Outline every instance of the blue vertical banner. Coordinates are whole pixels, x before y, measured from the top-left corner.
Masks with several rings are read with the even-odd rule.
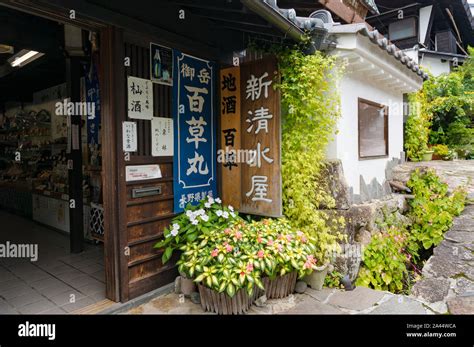
[[[98,77],[96,64],[92,62],[92,63],[86,65],[85,81],[86,97],[86,101],[91,104],[95,105],[95,111],[93,115],[88,115],[87,122],[87,140],[88,144],[92,145],[99,144],[99,131],[101,115],[101,107],[99,89],[99,81]]]
[[[174,140],[175,151],[173,169],[174,181],[174,213],[182,212],[188,203],[196,204],[207,196],[217,197],[216,156],[216,123],[214,106],[215,100],[215,66],[212,62],[188,55],[179,51],[175,51],[173,94]]]

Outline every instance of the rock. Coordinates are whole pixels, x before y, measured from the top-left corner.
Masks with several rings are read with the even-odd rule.
[[[430,303],[434,303],[439,301],[443,301],[447,296],[450,288],[450,283],[448,279],[438,278],[425,278],[415,283],[412,289],[412,294],[416,297],[424,300]]]
[[[258,307],[262,307],[265,306],[266,301],[267,303],[267,299],[266,295],[264,295],[260,297],[255,301],[255,305]]]
[[[364,203],[370,201],[371,199],[369,188],[365,182],[365,181],[362,175],[360,177],[360,199],[362,203]]]
[[[366,246],[370,243],[372,239],[372,235],[370,232],[363,228],[356,232],[355,237],[355,241],[359,243],[364,246]]]
[[[465,231],[449,230],[445,235],[445,239],[452,242],[457,243],[474,243],[474,232],[469,231]],[[471,221],[471,225],[474,225],[474,221]]]
[[[466,278],[462,277],[455,280],[454,292],[458,295],[468,294],[473,293],[474,295],[474,281],[472,281]]]
[[[317,301],[310,297],[305,297],[302,302],[297,304],[294,308],[281,313],[281,314],[302,315],[309,315],[330,314],[344,314],[344,312],[332,306],[324,304],[318,301]]]
[[[412,314],[419,315],[428,313],[421,302],[402,296],[394,296],[387,301],[378,305],[375,309],[370,312],[370,314],[399,314],[408,315]]]
[[[181,276],[177,276],[174,282],[174,290],[175,294],[181,294]]]
[[[470,315],[474,314],[474,295],[470,296],[461,296],[448,300],[447,305],[448,305],[448,309],[451,314],[462,315]]]
[[[349,209],[352,203],[352,196],[351,191],[347,184],[344,174],[342,162],[339,160],[332,160],[326,162],[321,171],[321,176],[322,180],[321,184],[327,187],[330,193],[334,199],[336,204],[334,208],[338,210],[345,210]],[[330,208],[327,206],[321,205],[320,209],[325,209]]]
[[[422,271],[424,277],[442,277],[447,278],[461,276],[467,274],[469,271],[467,264],[457,263],[451,260],[455,257],[432,256],[426,263]]]
[[[200,295],[198,292],[192,292],[190,296],[190,300],[195,304],[201,304],[201,300]]]
[[[368,288],[362,287],[358,287],[354,290],[349,292],[337,292],[332,295],[327,301],[328,304],[336,306],[342,308],[357,311],[361,311],[369,308],[373,306],[378,302],[385,296],[385,292],[376,291]]]
[[[296,284],[295,291],[296,293],[301,294],[305,293],[305,292],[307,289],[307,283],[303,281],[298,281]]]

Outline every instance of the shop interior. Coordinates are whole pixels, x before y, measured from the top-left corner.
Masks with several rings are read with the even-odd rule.
[[[0,6],[0,118],[0,314],[63,313],[80,312],[105,301],[105,283],[103,241],[103,219],[101,163],[100,90],[98,81],[99,61],[99,43],[97,34],[67,24],[63,24]],[[74,195],[82,197],[82,203],[71,199],[70,177],[82,181],[82,189],[75,189]],[[70,108],[72,115],[67,114],[72,92],[79,94],[79,107]],[[75,146],[83,165],[71,165],[71,151]],[[79,125],[80,131],[73,132],[75,123]],[[78,217],[83,219],[83,223],[77,223]],[[86,112],[93,109],[93,114]]]

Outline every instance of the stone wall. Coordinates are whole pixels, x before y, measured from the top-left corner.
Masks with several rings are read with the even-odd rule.
[[[327,188],[336,200],[335,208],[329,209],[325,207],[324,211],[331,217],[344,217],[346,224],[342,231],[347,237],[347,244],[342,248],[356,250],[348,254],[343,253],[334,259],[335,269],[343,275],[347,275],[352,282],[357,278],[363,250],[371,241],[372,237],[380,232],[379,224],[384,220],[385,215],[391,214],[402,223],[410,223],[404,215],[407,211],[408,207],[405,195],[392,193],[390,186],[386,181],[383,186],[375,180],[368,185],[361,179],[361,187],[365,186],[361,191],[361,195],[354,195],[346,182],[341,161],[328,161],[323,175]],[[392,179],[394,169],[399,163],[398,159],[389,164],[386,171],[387,180]]]

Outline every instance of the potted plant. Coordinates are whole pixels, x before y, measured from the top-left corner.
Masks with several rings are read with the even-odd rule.
[[[434,152],[433,150],[425,150],[427,151],[423,152],[422,160],[425,161],[432,161]]]
[[[231,226],[242,220],[232,206],[222,206],[222,201],[218,198],[215,199],[209,196],[202,200],[195,206],[188,204],[183,214],[181,214],[173,219],[169,227],[164,230],[164,239],[155,244],[154,248],[164,249],[162,259],[163,264],[169,261],[174,251],[177,250],[188,242],[194,242],[201,234],[214,230],[221,230]],[[192,278],[188,276],[185,272],[180,271],[181,279],[181,292],[186,295],[189,295],[196,290],[196,286]]]
[[[291,227],[288,221],[283,219],[273,220],[266,219],[261,222],[255,222],[248,227],[255,229],[265,247],[263,257],[270,257],[275,260],[275,266],[264,269],[266,275],[263,280],[265,288],[265,293],[268,299],[273,299],[286,297],[294,292],[296,284],[298,278],[302,278],[310,274],[317,269],[317,261],[314,255],[316,247],[314,239],[300,231],[294,231]]]
[[[241,314],[246,312],[264,288],[261,278],[263,269],[259,260],[261,247],[257,236],[249,229],[244,227],[245,223],[241,222],[233,227],[222,230],[214,229],[205,231],[193,242],[189,242],[181,247],[182,253],[180,260],[178,261],[179,271],[186,273],[189,277],[193,277],[198,285],[201,301],[201,305],[204,310],[222,314]],[[264,262],[264,267],[274,267],[275,261],[269,257]]]
[[[433,158],[435,160],[449,160],[449,159],[451,152],[448,146],[440,144],[433,146],[434,153]]]
[[[319,267],[316,267],[312,273],[308,275],[303,278],[303,281],[307,283],[309,287],[313,289],[318,291],[322,290],[327,275],[329,270],[330,263],[329,262]]]

